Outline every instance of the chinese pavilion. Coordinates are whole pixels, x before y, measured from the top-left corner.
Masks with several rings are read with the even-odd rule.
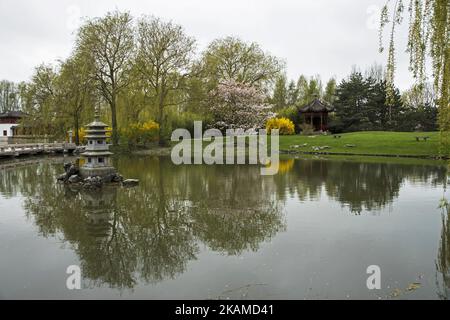
[[[310,124],[314,129],[314,131],[327,131],[328,121],[328,114],[334,111],[333,107],[322,101],[318,98],[315,98],[313,101],[299,108],[300,118],[304,124]]]

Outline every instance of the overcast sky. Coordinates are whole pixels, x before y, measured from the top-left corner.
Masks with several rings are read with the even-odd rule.
[[[154,15],[182,25],[188,34],[196,38],[198,42],[198,49],[202,50],[213,39],[230,35],[238,36],[244,40],[258,42],[264,50],[283,59],[286,63],[288,77],[296,80],[301,73],[310,76],[319,74],[324,81],[333,76],[339,80],[348,75],[354,64],[363,69],[376,62],[385,64],[386,56],[378,53],[378,20],[379,12],[385,0],[203,0],[115,0],[41,0],[37,1],[13,0],[0,0],[0,78],[15,81],[29,80],[35,66],[43,62],[50,63],[67,57],[71,51],[74,39],[74,32],[83,18],[101,16],[107,12],[116,9],[130,11],[133,16]],[[408,71],[408,56],[404,52],[406,37],[406,23],[398,32],[398,62],[396,83],[402,90],[412,85],[412,79]]]

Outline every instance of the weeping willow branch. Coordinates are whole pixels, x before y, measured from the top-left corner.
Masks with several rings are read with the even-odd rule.
[[[437,95],[437,104],[439,108],[439,125],[444,137],[450,132],[449,88],[450,84],[450,47],[449,43],[450,31],[450,0],[410,0],[408,8],[409,18],[409,26],[408,41],[406,50],[410,56],[410,70],[417,83],[419,88],[423,88],[427,78],[426,68],[427,58],[431,59],[433,81]],[[395,38],[396,26],[402,23],[404,12],[403,0],[388,0],[381,12],[379,34],[380,52],[384,52],[383,41],[383,31],[387,25],[391,24],[386,75],[387,87],[387,102],[392,101],[396,66],[395,55]]]

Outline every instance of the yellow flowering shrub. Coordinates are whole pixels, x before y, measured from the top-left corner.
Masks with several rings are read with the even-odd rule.
[[[121,129],[121,137],[127,140],[128,143],[134,145],[141,143],[146,143],[151,142],[157,140],[159,128],[159,124],[152,120],[150,120],[143,123],[134,123],[126,127]]]
[[[80,144],[85,144],[87,143],[86,134],[86,130],[84,128],[80,128],[78,131],[79,139]]]
[[[106,131],[105,135],[110,138],[112,135],[112,127],[108,127],[110,126],[106,127]]]
[[[106,141],[108,144],[111,143],[112,131],[112,127],[109,127],[109,126],[104,129],[106,129],[106,133],[105,134],[107,137]]]
[[[294,124],[290,119],[286,118],[272,118],[266,121],[266,129],[268,134],[270,134],[271,130],[274,129],[279,129],[279,134],[282,135],[291,135],[295,133],[295,128]]]

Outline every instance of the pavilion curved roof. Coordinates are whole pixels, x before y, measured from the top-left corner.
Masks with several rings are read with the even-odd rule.
[[[334,111],[334,107],[324,102],[317,98],[311,102],[305,105],[300,107],[299,110],[301,112],[330,112]]]

